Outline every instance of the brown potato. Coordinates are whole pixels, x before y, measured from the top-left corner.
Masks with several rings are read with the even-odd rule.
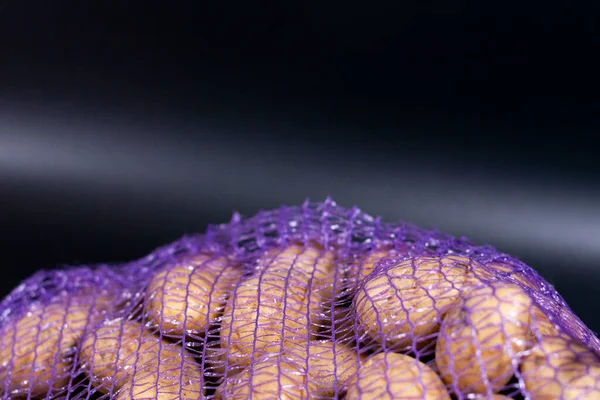
[[[300,251],[297,246],[292,246],[282,251],[266,265],[257,271],[257,275],[245,279],[237,287],[227,303],[221,325],[221,347],[228,349],[228,365],[247,366],[253,354],[279,353],[285,342],[307,341],[316,336],[310,327],[311,317],[317,320],[320,313],[316,310],[323,305],[321,288],[324,281],[329,284],[326,279],[317,279],[331,271],[335,265],[334,254],[309,247]]]
[[[489,389],[494,392],[502,388],[510,379],[514,372],[514,362],[531,343],[528,339],[529,335],[529,314],[532,301],[522,288],[514,284],[494,283],[473,290],[464,296],[463,303],[448,313],[443,322],[436,346],[436,363],[443,380],[464,393],[476,393],[487,394]]]
[[[83,368],[88,372],[93,384],[102,392],[119,389],[129,377],[131,369],[138,363],[153,362],[156,358],[156,353],[148,350],[159,345],[160,341],[159,337],[146,330],[142,325],[134,321],[115,320],[107,322],[95,331],[87,334],[83,339],[80,350],[80,362]]]
[[[531,325],[532,328],[531,337],[536,339],[545,336],[561,336],[567,339],[573,339],[581,341],[585,341],[589,334],[589,330],[585,325],[570,309],[559,302],[553,299],[542,297],[540,306],[536,304],[531,313],[532,322]],[[555,316],[551,321],[549,317],[551,315]]]
[[[546,313],[542,310],[536,305],[533,305],[531,312],[531,332],[532,336],[560,336],[567,335],[560,331],[558,327],[552,323]]]
[[[450,400],[450,397],[443,383],[433,370],[423,363],[409,356],[401,354],[389,353],[380,353],[370,358],[359,368],[358,373],[351,378],[347,386],[346,400],[368,400],[372,399],[381,400],[420,399],[429,400]]]
[[[193,361],[187,360],[183,366],[181,364],[181,359],[171,358],[169,354],[163,358],[161,353],[161,363],[152,367],[148,367],[139,370],[133,375],[131,379],[124,384],[115,396],[115,400],[140,400],[144,399],[161,400],[196,400],[202,398],[203,392],[203,379],[200,368]]]
[[[390,257],[397,257],[406,253],[390,247],[384,247],[376,249],[369,253],[363,258],[358,259],[351,269],[351,274],[358,277],[358,283],[362,282],[366,278],[374,271],[378,263],[384,259]]]
[[[316,340],[305,343],[288,344],[284,350],[284,355],[304,366],[307,366],[308,377],[314,384],[319,395],[329,397],[339,394],[348,380],[357,373],[359,367],[359,363],[365,360],[366,356],[351,348],[341,343],[337,343],[327,340]]]
[[[539,400],[562,399],[566,400],[583,399],[600,399],[600,361],[597,356],[580,343],[572,339],[564,337],[543,337],[540,342],[523,360],[520,370],[527,392],[532,400]]]
[[[250,366],[239,374],[229,379],[217,389],[214,399],[243,400],[251,399],[272,400],[302,400],[311,398],[316,391],[315,385],[308,376],[306,368],[300,364],[280,356],[259,358]]]
[[[323,324],[320,330],[316,336],[316,339],[321,340],[331,340],[348,345],[356,345],[362,339],[361,334],[357,334],[357,323],[353,309],[349,307],[339,306],[335,306],[333,309],[333,319],[331,310],[327,310],[323,312]]]
[[[323,246],[312,241],[307,247],[301,244],[293,244],[283,249],[270,249],[257,260],[258,267],[257,272],[263,271],[267,274],[273,273],[285,276],[290,271],[307,285],[310,286],[309,319],[312,326],[323,323],[322,312],[330,308],[334,302],[334,297],[339,297],[346,287],[344,274],[340,272],[336,274],[336,261],[332,252],[324,250]]]
[[[103,310],[94,304],[97,299],[89,298],[70,300],[62,297],[48,305],[32,304],[28,312],[13,324],[6,324],[0,337],[0,396],[7,385],[9,393],[30,393],[34,396],[45,395],[51,387],[56,392],[69,385],[75,352],[75,347],[83,334],[99,321]]]
[[[105,324],[94,332],[85,336],[81,346],[80,361],[83,368],[88,372],[94,386],[101,392],[106,393],[110,391],[115,392],[130,379],[135,370],[153,368],[160,362],[181,363],[182,356],[186,359],[192,359],[190,355],[179,346],[160,339],[158,336],[145,329],[137,322],[116,320]]]
[[[408,259],[375,276],[370,276],[359,289],[354,299],[354,306],[361,329],[380,342],[386,342],[387,347],[393,347],[395,352],[409,350],[413,341],[419,349],[434,339],[442,318],[447,309],[458,301],[461,290],[475,285],[477,281],[472,272],[474,262],[462,257],[454,256],[440,257],[421,257]]]
[[[509,273],[510,279],[517,283],[518,283],[530,289],[534,290],[539,291],[540,288],[529,279],[526,275],[519,271],[514,269],[516,267],[504,262],[496,261],[489,263],[485,264],[486,268],[496,271],[504,273]]]
[[[146,295],[148,303],[148,313],[149,319],[161,327],[162,333],[171,336],[181,336],[185,333],[203,334],[208,326],[214,322],[221,314],[228,295],[242,275],[242,269],[236,265],[231,265],[226,257],[213,257],[207,254],[199,254],[176,265],[163,270],[154,277],[147,288]]]

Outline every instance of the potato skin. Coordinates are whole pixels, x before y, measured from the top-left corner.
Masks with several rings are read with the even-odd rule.
[[[369,276],[360,287],[354,299],[354,306],[360,327],[374,339],[385,344],[387,348],[399,352],[410,350],[414,340],[417,349],[423,347],[434,339],[444,313],[459,300],[460,291],[473,286],[478,282],[472,272],[474,262],[463,257],[453,256],[444,257],[420,257],[407,259],[385,271]]]
[[[359,284],[367,278],[376,268],[379,262],[387,258],[391,258],[400,257],[407,254],[407,249],[400,250],[392,248],[390,245],[386,247],[381,247],[373,250],[365,256],[358,259],[353,265],[350,271],[350,279],[354,278],[355,281]]]
[[[148,350],[159,345],[160,339],[155,335],[143,328],[140,323],[133,321],[114,320],[106,323],[95,331],[88,334],[83,339],[80,350],[80,362],[83,368],[88,372],[94,386],[100,391],[105,393],[109,391],[118,389],[129,377],[130,373],[129,369],[138,363],[151,362],[156,359],[156,354]]]
[[[338,342],[333,342],[329,340],[314,340],[307,343],[288,344],[284,350],[284,355],[295,361],[299,364],[307,367],[308,378],[314,383],[319,396],[333,396],[342,392],[345,385],[348,380],[357,373],[360,363],[366,360],[366,355],[361,353],[357,350]]]
[[[436,364],[444,381],[456,388],[462,393],[473,393],[488,394],[488,388],[492,392],[498,391],[509,381],[514,372],[513,361],[533,344],[529,340],[529,311],[532,305],[531,298],[517,285],[499,282],[477,288],[466,294],[461,305],[448,313],[444,319],[436,346]]]
[[[0,337],[0,396],[6,388],[13,394],[30,392],[33,396],[45,395],[51,387],[56,392],[69,385],[75,352],[75,347],[82,335],[101,319],[103,309],[95,305],[95,299],[74,298],[69,301],[65,296],[48,305],[32,304],[26,314],[12,324],[6,325]],[[12,364],[8,363],[12,359]]]
[[[148,318],[159,326],[165,335],[182,337],[184,333],[203,334],[208,326],[214,322],[221,314],[228,295],[242,275],[242,269],[238,266],[231,264],[226,257],[214,257],[208,254],[201,253],[193,257],[188,258],[175,265],[161,271],[154,276],[146,290],[146,296],[148,304]]]
[[[88,372],[93,385],[101,392],[106,393],[110,391],[115,392],[132,378],[134,371],[142,369],[146,370],[156,368],[157,364],[174,363],[179,367],[182,361],[182,356],[187,360],[192,358],[181,346],[170,343],[149,331],[143,328],[141,324],[135,321],[127,321],[117,320],[108,322],[94,332],[86,335],[82,342],[80,357],[82,367]]]
[[[334,309],[325,310],[323,313],[323,325],[314,339],[321,340],[331,340],[335,342],[344,344],[351,347],[357,346],[360,341],[364,339],[365,334],[361,332],[357,333],[357,323],[354,310],[350,307],[340,306],[334,306]]]
[[[203,397],[203,379],[200,366],[190,359],[186,360],[182,369],[181,360],[167,355],[159,365],[149,366],[136,372],[120,389],[114,399],[117,400],[140,400],[144,399],[151,400],[197,400]],[[168,352],[176,353],[177,349],[173,349]],[[179,346],[180,354],[182,350]]]
[[[524,273],[520,271],[515,269],[515,267],[507,263],[499,261],[494,262],[490,262],[485,265],[488,270],[492,269],[491,270],[495,273],[499,273],[508,274],[509,278],[512,282],[511,283],[519,284],[525,287],[535,291],[539,291],[541,289],[528,278]]]
[[[539,344],[530,351],[524,358],[520,368],[522,378],[527,392],[532,400],[542,400],[561,399],[565,400],[586,399],[595,399],[600,398],[600,359],[578,341],[563,336],[553,337],[548,336],[542,338]]]
[[[223,314],[221,326],[221,346],[229,351],[228,358],[228,367],[234,366],[243,368],[248,365],[253,354],[280,353],[285,342],[308,341],[316,335],[310,327],[311,318],[320,315],[319,309],[324,303],[323,290],[330,285],[328,278],[336,265],[333,253],[314,248],[294,245],[280,251],[257,270],[256,274],[241,281],[228,301]]]
[[[347,386],[346,400],[399,400],[403,399],[450,400],[450,397],[443,383],[433,370],[423,363],[409,356],[401,354],[388,352],[374,355],[359,367],[358,373],[351,378]]]
[[[261,399],[270,400],[301,400],[313,398],[317,386],[309,378],[305,367],[298,363],[280,356],[263,356],[255,361],[238,375],[228,378],[215,392],[214,400],[220,400],[224,399],[233,400]]]

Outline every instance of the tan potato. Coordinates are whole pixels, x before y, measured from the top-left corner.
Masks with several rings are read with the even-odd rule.
[[[266,251],[257,261],[258,266],[257,271],[263,271],[267,274],[273,273],[284,276],[290,271],[306,284],[310,286],[310,301],[309,318],[312,326],[324,323],[322,316],[323,311],[329,309],[334,303],[334,297],[339,297],[347,287],[343,272],[336,273],[336,261],[332,252],[326,251],[320,243],[312,242],[307,246],[300,244],[291,244],[282,250],[277,248]]]
[[[0,396],[8,382],[8,393],[30,393],[34,396],[45,395],[51,387],[56,392],[69,385],[76,345],[83,334],[99,321],[103,310],[95,306],[95,298],[76,299],[69,302],[65,296],[46,306],[34,303],[26,314],[12,324],[6,324],[0,337]]]
[[[547,314],[542,310],[538,306],[534,305],[531,311],[531,334],[533,338],[538,335],[543,336],[560,336],[569,337],[564,333],[555,325],[551,322]]]
[[[207,254],[199,254],[176,265],[161,271],[151,281],[146,291],[149,319],[161,327],[162,333],[171,336],[181,336],[185,333],[203,334],[208,326],[217,320],[222,312],[229,293],[242,275],[242,271],[240,267],[229,264],[227,257],[213,257]]]
[[[304,366],[307,366],[308,378],[315,384],[318,395],[329,397],[339,394],[348,380],[357,373],[360,362],[365,361],[366,356],[351,348],[341,343],[337,343],[327,340],[317,340],[304,343],[288,344],[284,350],[284,355]]]
[[[507,263],[497,261],[485,264],[486,267],[499,272],[505,273],[509,273],[510,279],[516,283],[518,283],[530,289],[534,290],[539,291],[539,287],[531,281],[530,281],[526,275],[519,271],[515,270],[515,267]]]
[[[161,363],[152,367],[147,367],[138,371],[123,385],[114,398],[116,400],[140,400],[144,399],[153,400],[197,400],[203,397],[203,378],[201,372],[200,367],[190,360],[186,360],[182,368],[181,359],[172,358],[169,354],[163,358],[161,353]],[[183,349],[179,348],[180,353]]]
[[[536,305],[531,312],[532,324],[532,328],[531,337],[536,339],[541,336],[561,336],[567,339],[573,339],[581,341],[586,341],[589,334],[589,330],[585,325],[572,311],[556,300],[545,297],[542,297],[540,306]],[[554,317],[551,322],[549,317],[553,313]]]
[[[360,288],[354,299],[354,306],[361,329],[380,342],[385,342],[388,347],[393,347],[395,352],[409,350],[413,341],[419,349],[434,339],[442,318],[447,309],[458,301],[461,290],[476,285],[477,279],[472,273],[474,262],[462,257],[454,256],[441,257],[421,257],[408,259],[375,276],[370,276]]]
[[[192,358],[181,347],[160,339],[158,336],[145,329],[138,322],[117,320],[107,323],[95,331],[85,336],[81,346],[80,361],[83,368],[88,372],[93,384],[100,392],[107,393],[111,390],[115,392],[130,379],[134,369],[152,368],[158,364],[159,359],[163,362],[170,362],[181,363],[182,355],[186,358]]]
[[[402,256],[405,253],[390,247],[382,247],[384,248],[379,248],[369,253],[363,258],[359,258],[351,270],[351,274],[358,277],[357,283],[361,282],[371,274],[377,266],[377,264],[385,258]]]
[[[535,400],[546,400],[561,399],[565,400],[586,399],[600,399],[600,361],[597,356],[580,343],[566,337],[543,337],[540,342],[523,360],[521,367],[521,375],[530,399]]]
[[[316,336],[316,339],[321,340],[331,340],[348,345],[356,345],[362,338],[361,333],[357,334],[357,323],[353,309],[349,307],[335,306],[333,309],[333,319],[331,315],[331,310],[324,311],[323,325]]]
[[[514,284],[497,283],[475,289],[465,295],[464,302],[447,314],[443,322],[436,346],[436,364],[445,383],[451,384],[463,393],[476,393],[487,394],[489,389],[494,392],[502,388],[510,379],[514,372],[513,360],[516,360],[531,343],[528,339],[529,335],[529,314],[532,301],[522,288]]]
[[[450,397],[443,383],[433,370],[423,363],[409,356],[396,353],[379,353],[366,361],[359,369],[357,374],[351,378],[347,386],[346,400],[391,400],[412,399],[435,400],[450,400]]]
[[[331,252],[323,252],[310,247],[299,250],[297,246],[291,246],[278,253],[267,265],[257,271],[257,275],[245,279],[237,287],[227,303],[222,319],[221,330],[221,347],[228,349],[228,366],[235,365],[243,367],[248,365],[253,354],[280,353],[284,342],[307,341],[316,336],[310,327],[311,317],[318,320],[320,314],[317,310],[324,304],[320,285],[329,284],[327,280],[319,278],[335,267],[335,259]]]
[[[309,377],[305,367],[298,363],[279,356],[259,358],[249,367],[234,377],[228,379],[224,384],[219,387],[215,393],[214,399],[241,400],[253,399],[270,400],[303,400],[311,398],[316,392],[316,387]]]

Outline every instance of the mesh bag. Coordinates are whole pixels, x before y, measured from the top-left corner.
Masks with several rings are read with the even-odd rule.
[[[385,223],[355,208],[346,209],[329,200],[263,212],[246,220],[235,214],[230,223],[211,227],[204,233],[185,237],[138,260],[120,265],[83,266],[36,273],[17,287],[0,303],[0,394],[3,399],[343,399],[600,399],[600,341],[573,313],[558,293],[529,266],[491,247],[475,245],[464,239],[402,223]]]

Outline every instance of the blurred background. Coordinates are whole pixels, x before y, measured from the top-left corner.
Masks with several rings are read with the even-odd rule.
[[[494,246],[527,262],[551,282],[590,328],[600,332],[598,289],[600,285],[600,160],[596,134],[600,131],[598,2],[546,2],[508,3],[417,1],[345,4],[302,2],[26,1],[0,1],[0,220],[4,275],[0,281],[2,297],[37,269],[96,262],[116,262],[134,259],[187,233],[203,231],[208,224],[226,222],[235,210],[249,217],[259,210],[332,197],[342,206],[357,206],[389,221],[404,220]]]

